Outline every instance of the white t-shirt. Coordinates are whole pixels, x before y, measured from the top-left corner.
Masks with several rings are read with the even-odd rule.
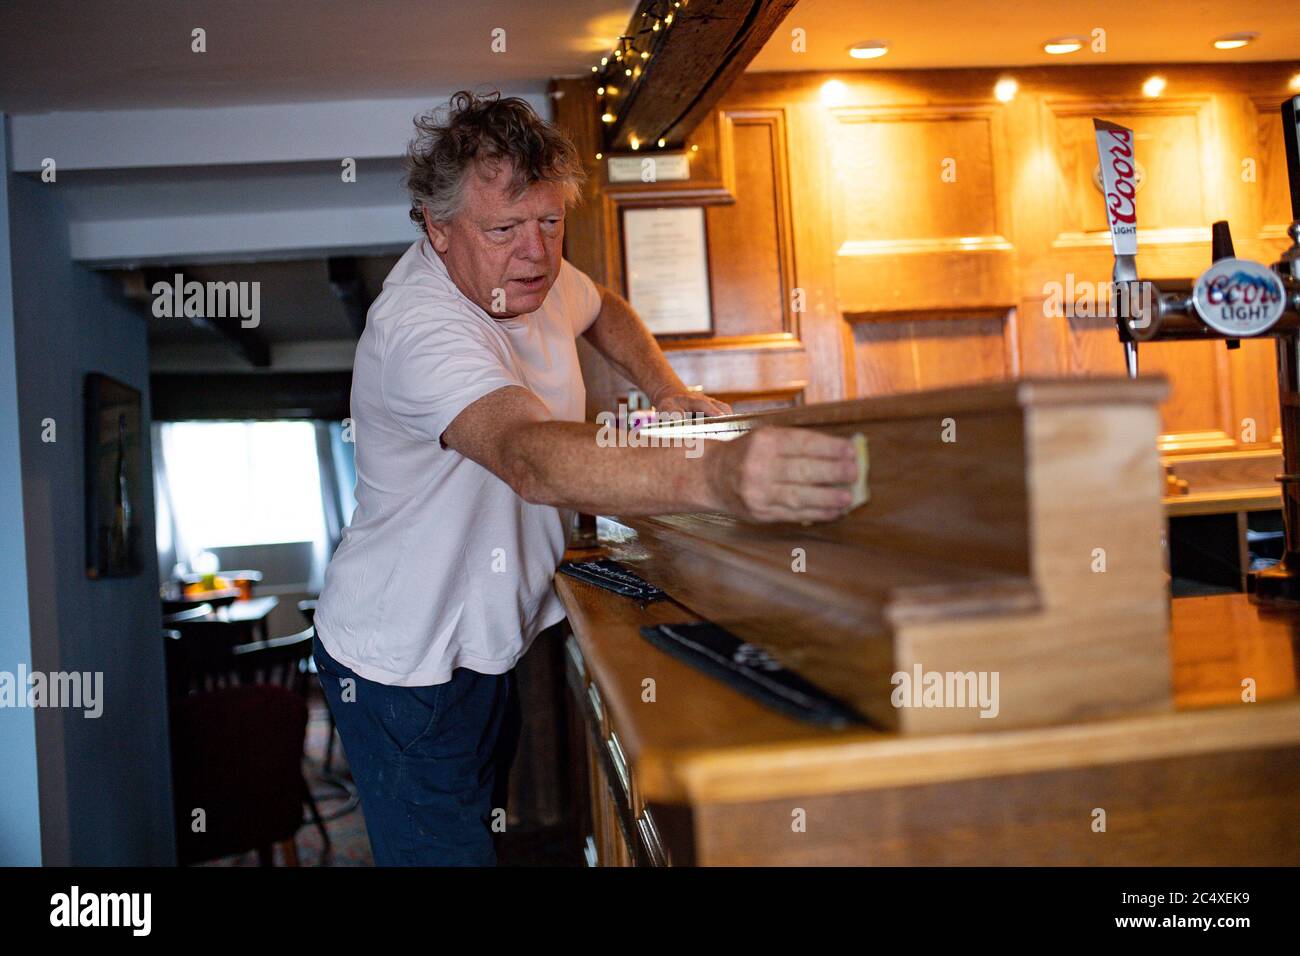
[[[551,582],[564,550],[570,513],[526,502],[490,471],[439,442],[443,432],[464,408],[493,390],[512,385],[527,387],[542,400],[555,420],[583,421],[586,397],[574,340],[596,320],[601,298],[592,280],[566,260],[540,309],[512,319],[494,319],[460,292],[426,238],[413,244],[392,269],[370,311],[356,352],[351,399],[357,478],[357,509],[327,570],[315,618],[318,635],[330,655],[367,679],[390,685],[423,686],[447,682],[457,666],[492,675],[509,671],[538,633],[564,616]]]

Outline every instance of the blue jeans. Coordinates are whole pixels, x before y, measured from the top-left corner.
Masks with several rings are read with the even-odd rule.
[[[499,675],[485,675],[459,667],[447,683],[421,687],[394,687],[365,679],[331,657],[317,638],[313,648],[321,685],[338,730],[359,794],[376,866],[483,866],[496,864],[492,824],[503,830],[509,768],[518,738],[520,718],[514,671]]]

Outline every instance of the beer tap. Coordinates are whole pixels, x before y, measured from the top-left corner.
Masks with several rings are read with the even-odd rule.
[[[1155,283],[1138,279],[1135,260],[1137,249],[1136,168],[1133,131],[1102,120],[1094,120],[1115,263],[1111,293],[1111,314],[1116,322],[1130,378],[1138,375],[1137,350],[1139,342],[1222,338],[1231,349],[1243,338],[1270,336],[1275,338],[1284,472],[1280,477],[1285,528],[1285,554],[1280,564],[1254,574],[1249,578],[1252,599],[1258,603],[1300,604],[1300,95],[1282,104],[1293,220],[1288,231],[1292,243],[1273,267],[1235,256],[1228,222],[1215,222],[1212,231],[1212,265],[1191,284],[1191,292],[1163,292]]]

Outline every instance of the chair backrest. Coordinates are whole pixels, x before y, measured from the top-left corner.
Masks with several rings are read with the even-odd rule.
[[[202,626],[195,623],[178,622],[181,626],[168,628],[163,631],[167,681],[170,695],[174,698],[198,691],[211,690],[234,684],[232,665],[234,644],[240,637],[239,629],[205,622]]]
[[[279,686],[257,685],[225,688],[186,696],[172,703],[171,734],[175,819],[181,864],[198,862],[266,846],[293,836],[302,823],[302,807],[305,791],[301,768],[308,709],[304,697]]]
[[[203,621],[163,631],[169,695],[173,698],[228,687],[256,684],[268,684],[280,686],[305,696],[308,690],[308,676],[314,631],[310,628],[299,633],[264,641],[239,643],[245,633],[239,626]]]
[[[204,602],[167,614],[163,615],[163,624],[172,627],[190,623],[207,618],[213,612],[214,608],[212,604]]]
[[[302,613],[309,626],[314,626],[314,617],[318,602],[316,599],[305,599],[299,601],[297,605],[298,610]]]
[[[313,650],[314,628],[309,628],[299,633],[263,641],[239,645],[232,649],[232,663],[240,684],[272,684],[283,687],[304,696],[307,692],[308,662]]]

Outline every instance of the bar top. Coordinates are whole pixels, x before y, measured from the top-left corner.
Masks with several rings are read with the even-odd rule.
[[[671,599],[643,606],[560,573],[555,582],[590,677],[597,683],[607,714],[638,782],[638,799],[663,803],[741,801],[937,782],[1241,749],[1257,749],[1300,744],[1300,698],[1297,694],[1297,656],[1300,612],[1280,612],[1254,607],[1243,594],[1174,600],[1172,614],[1174,712],[1040,728],[939,736],[905,736],[872,729],[829,730],[782,716],[653,647],[638,633],[641,625],[700,620]],[[1259,703],[1241,703],[1243,679],[1254,678]],[[655,679],[655,700],[643,701],[644,679]],[[584,561],[600,554],[586,550],[568,556]]]

